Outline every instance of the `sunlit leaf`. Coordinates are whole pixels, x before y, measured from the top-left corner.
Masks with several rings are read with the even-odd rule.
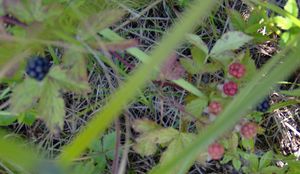
[[[30,78],[26,78],[23,82],[19,84],[13,89],[13,94],[12,92],[10,111],[12,111],[14,113],[19,113],[24,111],[34,106],[39,98],[41,97],[41,90],[43,86],[43,84],[38,82],[35,80]]]
[[[210,54],[217,55],[221,54],[226,51],[234,50],[239,48],[253,39],[249,36],[241,32],[237,31],[230,31],[232,32],[228,32],[222,35],[222,37],[218,40],[217,41],[211,51]]]
[[[293,16],[298,17],[299,10],[298,9],[298,5],[296,0],[288,0],[284,7],[284,11],[285,10],[293,15]]]

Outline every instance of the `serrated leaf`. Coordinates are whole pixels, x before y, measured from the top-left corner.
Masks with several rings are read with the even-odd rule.
[[[202,50],[205,55],[209,54],[208,53],[208,48],[207,46],[199,36],[192,34],[187,34],[186,36],[188,41],[192,44],[196,46],[198,48]]]
[[[251,12],[250,17],[249,17],[247,22],[248,26],[253,26],[251,25],[259,24],[261,20],[265,17],[265,10],[263,9],[256,8],[252,11]]]
[[[67,73],[66,70],[64,70],[57,66],[54,66],[50,71],[48,77],[49,78],[59,84],[59,87],[72,91],[81,93],[90,91],[90,89],[88,83],[84,81],[76,81],[72,79],[71,78]]]
[[[159,129],[156,129],[141,135],[140,137],[136,139],[136,143],[133,147],[134,150],[140,154],[146,156],[154,154],[157,149],[156,143],[157,144],[164,145],[168,143],[174,139],[175,137],[179,135],[179,133],[176,129],[170,128],[163,128]]]
[[[222,164],[226,164],[227,163],[233,159],[234,158],[230,155],[225,154],[223,157],[223,158],[220,163]]]
[[[202,67],[198,66],[192,59],[182,59],[184,58],[180,59],[180,62],[183,67],[187,72],[191,74],[195,74],[199,73]]]
[[[137,143],[133,145],[133,150],[142,156],[148,156],[152,155],[156,152],[157,148],[157,145],[154,143],[149,141],[145,138],[139,138],[138,140],[137,138]]]
[[[94,174],[100,171],[96,171],[96,169],[93,161],[89,161],[89,162],[80,163],[75,165],[73,168],[73,170],[69,173],[78,174]]]
[[[286,91],[288,90],[284,91],[281,91],[279,92],[285,95],[294,96],[299,97],[300,95],[300,88],[298,89],[292,90]]]
[[[281,16],[276,16],[275,18],[274,16],[274,20],[277,26],[282,29],[285,30],[286,30],[290,29],[293,25],[292,21],[291,21],[288,19]]]
[[[23,112],[30,108],[34,106],[41,95],[41,91],[42,87],[41,86],[42,84],[32,79],[28,78],[26,78],[23,82],[17,85],[13,90],[12,96],[11,99],[11,105],[9,110],[13,113],[18,113]]]
[[[243,147],[247,149],[248,150],[249,150],[253,151],[254,149],[254,142],[255,144],[254,139],[248,139],[242,138],[242,143]]]
[[[109,133],[105,135],[104,136],[102,142],[103,140],[103,151],[107,153],[104,154],[106,155],[108,159],[113,160],[114,158],[116,139],[116,133],[115,131],[110,133]]]
[[[237,134],[236,133],[232,133],[232,135],[229,142],[231,143],[229,143],[230,149],[235,150],[237,147],[239,142],[239,138]]]
[[[205,107],[207,107],[208,102],[207,99],[203,98],[200,98],[193,100],[187,104],[185,108],[186,112],[187,112],[195,116],[200,116],[202,113]]]
[[[243,31],[246,27],[246,23],[243,18],[241,14],[239,14],[241,13],[235,10],[229,10],[230,19],[233,27],[237,30]]]
[[[254,154],[248,154],[246,159],[249,163],[249,168],[252,169],[250,170],[254,172],[258,171],[259,163],[259,161],[256,155]]]
[[[298,8],[297,1],[295,0],[288,0],[284,7],[285,10],[293,15],[293,16],[298,17]]]
[[[256,72],[257,70],[255,64],[255,62],[251,57],[249,49],[248,49],[243,57],[241,61],[241,65],[242,64],[244,65],[246,69],[246,73],[244,78],[242,79],[246,82],[250,80],[251,80],[251,79]]]
[[[259,167],[260,170],[268,166],[269,166],[273,159],[273,152],[271,151],[266,152],[263,156],[262,156],[260,160]]]
[[[151,131],[157,129],[162,128],[162,127],[153,121],[146,119],[136,119],[138,120],[134,120],[134,122],[132,124],[133,129],[137,132],[142,133],[150,132]]]
[[[235,159],[231,161],[233,162],[232,163],[235,169],[238,170],[240,169],[242,164],[240,160]]]
[[[237,31],[233,31],[223,34],[222,36],[216,43],[212,49],[210,53],[210,54],[214,55],[218,55],[221,54],[226,51],[234,50],[239,48],[248,42],[252,40],[252,37],[249,36],[241,32]]]
[[[192,134],[180,133],[168,146],[167,150],[163,153],[160,159],[160,165],[163,165],[172,159],[180,152],[186,147],[194,140],[195,136],[195,135]],[[181,166],[176,166],[178,167],[174,167],[174,172],[172,173],[179,173],[178,170],[183,170],[179,167]]]
[[[65,114],[65,104],[63,99],[60,94],[59,89],[60,89],[58,85],[49,79],[46,79],[45,82],[42,94],[43,97],[41,97],[39,102],[38,109],[39,117],[44,120],[47,126],[50,130],[51,131],[58,131],[62,129],[63,127],[64,120]]]

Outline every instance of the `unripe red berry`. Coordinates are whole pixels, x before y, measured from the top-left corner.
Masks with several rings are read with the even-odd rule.
[[[243,125],[242,126],[240,132],[244,138],[249,139],[250,139],[256,136],[257,132],[257,125],[255,123],[249,122],[247,123],[246,123]]]
[[[222,111],[222,107],[220,103],[216,101],[212,101],[212,103],[211,101],[208,107],[209,114],[210,113],[216,115],[217,115]]]
[[[233,76],[234,77],[238,78],[238,79],[244,76],[246,71],[246,69],[244,65],[240,63],[232,63],[229,67],[229,74]]]
[[[238,91],[238,86],[235,82],[231,81],[224,83],[223,87],[223,91],[226,95],[230,96],[234,96]]]
[[[224,148],[221,144],[217,143],[212,143],[214,144],[210,144],[208,147],[208,154],[210,155],[211,159],[216,160],[218,160],[222,158],[224,153]]]

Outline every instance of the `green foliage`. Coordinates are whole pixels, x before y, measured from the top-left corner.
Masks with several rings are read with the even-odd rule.
[[[159,145],[168,148],[162,153],[159,165],[163,165],[167,162],[174,158],[177,154],[177,153],[181,151],[195,139],[195,135],[190,133],[183,133],[173,128],[163,128],[155,123],[148,120],[135,120],[133,126],[137,132],[141,133],[139,137],[136,139],[136,143],[133,147],[134,150],[141,155],[145,156],[154,155],[157,150]],[[173,173],[175,173],[179,170],[184,170],[179,167],[173,167]]]
[[[220,57],[221,54],[227,51],[229,51],[234,50],[239,48],[252,39],[252,37],[248,36],[245,34],[241,32],[239,32],[233,31],[235,32],[230,32],[226,33],[218,40],[217,41],[213,47],[210,53],[212,55],[215,57]]]
[[[281,46],[283,46],[285,45],[294,38],[296,37],[297,33],[299,33],[300,31],[299,27],[294,24],[293,23],[291,19],[287,17],[277,16],[273,18],[275,23],[280,29],[287,31],[281,34]],[[296,0],[288,0],[284,7],[284,10],[289,13],[295,17],[298,17],[298,8]]]
[[[266,10],[263,9],[258,7],[255,7],[250,13],[250,15],[246,21],[241,14],[238,11],[234,10],[229,10],[228,13],[230,17],[231,23],[234,29],[241,31],[252,37],[254,42],[259,43],[266,41],[269,39],[268,34],[270,34],[272,28],[270,24],[270,21],[266,13]],[[257,32],[261,29],[265,27],[266,29],[266,35]]]

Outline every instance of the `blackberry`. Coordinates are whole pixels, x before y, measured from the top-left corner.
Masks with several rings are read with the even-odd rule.
[[[40,81],[43,80],[45,76],[46,76],[49,71],[51,65],[49,60],[45,58],[37,56],[33,56],[35,57],[30,58],[27,64],[26,69],[26,74],[32,78],[38,80],[36,81]]]
[[[201,78],[201,82],[205,84],[207,84],[211,82],[211,74],[209,73],[205,73],[203,74],[202,74]]]
[[[257,107],[256,110],[261,112],[265,112],[268,111],[269,107],[270,109],[269,99],[266,99],[260,103]]]

